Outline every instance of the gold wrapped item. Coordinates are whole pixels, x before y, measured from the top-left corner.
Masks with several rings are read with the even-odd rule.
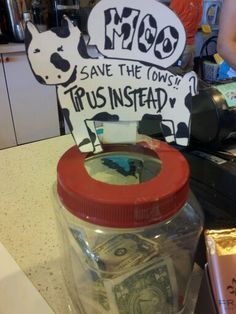
[[[205,238],[207,250],[207,256],[209,273],[213,292],[215,301],[219,314],[229,314],[236,313],[236,227],[231,229],[211,230],[205,230]]]

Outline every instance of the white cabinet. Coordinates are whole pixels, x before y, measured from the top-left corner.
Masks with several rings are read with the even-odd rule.
[[[5,81],[1,74],[0,88],[1,92],[0,97],[0,114],[2,117],[2,108],[8,107],[12,116],[11,124],[13,124],[13,129],[9,124],[6,132],[12,133],[12,128],[15,133],[15,139],[17,144],[21,144],[35,141],[60,135],[58,111],[56,93],[55,87],[51,86],[43,86],[37,82],[30,68],[26,55],[24,51],[18,52],[2,53],[2,70],[4,70],[5,76]],[[9,145],[5,146],[14,146],[14,140],[11,144],[9,140]],[[0,135],[3,131],[2,124],[0,126]],[[0,148],[3,148],[4,144],[2,145],[0,136]]]
[[[6,89],[4,73],[1,55],[0,57],[0,149],[9,147],[14,146],[17,144],[15,135],[14,128],[11,111],[9,104],[7,89]]]

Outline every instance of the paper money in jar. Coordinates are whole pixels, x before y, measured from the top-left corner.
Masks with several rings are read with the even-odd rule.
[[[115,313],[175,313],[177,300],[177,285],[175,272],[172,261],[168,256],[162,257],[159,255],[158,244],[139,235],[130,233],[120,234],[110,238],[92,249],[87,246],[83,241],[79,231],[74,229],[70,229],[78,245],[77,249],[82,251],[82,254],[87,256],[87,261],[86,276],[93,274],[94,282],[92,286],[89,282],[86,287],[85,278],[79,281],[83,283],[80,287],[80,298],[84,298],[88,302],[94,306],[102,307],[104,311]],[[87,297],[89,289],[89,295],[93,295],[93,299],[89,301]]]
[[[202,212],[196,205],[192,206],[188,185],[188,165],[183,156],[176,150],[162,142],[157,141],[156,145],[151,145],[147,142],[136,145],[112,145],[104,146],[105,152],[95,155],[80,154],[75,147],[64,154],[58,166],[57,199],[59,204],[57,209],[64,250],[64,261],[65,278],[70,279],[68,286],[74,301],[81,305],[81,313],[92,314],[125,314],[136,313],[145,314],[170,313],[176,314],[183,310],[187,288],[193,265],[193,257],[202,228]]]

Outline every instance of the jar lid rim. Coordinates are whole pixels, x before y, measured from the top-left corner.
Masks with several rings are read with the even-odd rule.
[[[176,149],[162,141],[152,140],[152,145],[148,142],[141,142],[135,145],[104,145],[104,152],[111,152],[121,150],[125,152],[137,152],[154,156],[160,159],[162,163],[162,167],[160,173],[156,176],[148,181],[134,185],[115,185],[106,183],[93,179],[88,173],[85,167],[85,161],[89,154],[80,152],[75,145],[63,154],[58,163],[57,170],[57,192],[60,200],[66,209],[79,218],[94,224],[109,227],[125,228],[128,227],[139,227],[156,223],[167,219],[179,211],[184,205],[188,197],[189,183],[189,169],[188,164],[184,156]]]

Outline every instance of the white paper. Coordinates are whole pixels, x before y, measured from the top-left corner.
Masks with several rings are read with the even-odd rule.
[[[104,122],[103,125],[103,135],[102,142],[105,143],[136,143],[137,139],[137,122]]]
[[[54,313],[53,311],[42,297],[40,294],[14,260],[2,244],[0,242],[0,314],[50,314]]]

